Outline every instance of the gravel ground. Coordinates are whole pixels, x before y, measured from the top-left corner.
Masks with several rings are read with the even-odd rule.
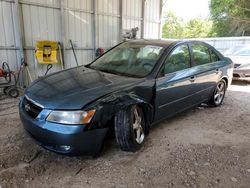
[[[8,99],[4,96],[0,94],[0,187],[33,187],[37,188],[42,187],[133,187],[221,187],[229,188],[232,187],[250,187],[250,84],[232,85],[228,91],[223,106],[216,108],[204,107],[197,107],[167,120],[152,128],[146,142],[144,147],[136,153],[128,153],[120,151],[114,139],[108,140],[108,146],[100,158],[95,159],[91,159],[84,157],[67,157],[49,152],[37,146],[31,138],[24,131],[18,116],[17,99]]]

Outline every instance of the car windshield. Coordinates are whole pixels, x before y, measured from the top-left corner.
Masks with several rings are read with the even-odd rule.
[[[100,71],[115,74],[134,77],[145,77],[151,72],[157,61],[163,52],[164,48],[159,46],[149,45],[130,43],[123,43],[105,54],[92,63],[89,67]]]

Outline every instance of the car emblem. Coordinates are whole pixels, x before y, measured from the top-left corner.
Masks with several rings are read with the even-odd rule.
[[[31,108],[29,104],[27,104],[24,106],[25,110],[26,112],[27,110],[27,112],[31,110]]]

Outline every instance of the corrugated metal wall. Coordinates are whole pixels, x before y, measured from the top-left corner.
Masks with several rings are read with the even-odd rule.
[[[13,3],[6,1],[0,1],[0,64],[3,62],[11,62],[10,66],[11,66],[12,69],[16,70],[18,66],[18,55],[16,51],[19,49],[18,46],[16,39],[15,32],[14,16]]]
[[[65,46],[67,50],[65,52],[65,67],[67,68],[71,67],[76,66],[76,64],[71,48],[70,50],[70,45],[69,40],[73,40],[72,41],[76,50],[76,53],[79,64],[81,65],[91,61],[93,57],[93,51],[94,47],[93,40],[94,35],[93,30],[93,7],[92,0],[65,0],[64,5],[65,9],[63,11],[64,16],[65,40]]]
[[[152,0],[150,1],[146,1],[145,8],[145,13],[144,30],[144,38],[158,38],[160,35],[161,14],[161,11],[162,1],[156,0]]]
[[[122,11],[123,29],[127,29],[126,30],[137,27],[141,29],[139,30],[138,34],[138,37],[141,38],[142,36],[142,32],[143,22],[142,24],[143,18],[143,0],[135,0],[137,1],[131,0],[123,0],[123,6],[122,4],[123,9]]]
[[[31,73],[33,79],[39,76],[44,74],[46,70],[46,66],[44,65],[37,64],[35,60],[34,53],[35,45],[37,40],[53,40],[60,41],[61,32],[60,29],[60,11],[58,3],[56,0],[46,0],[48,1],[40,0],[23,0],[25,1],[20,1],[21,5],[20,4],[21,14],[21,20],[23,33],[23,37],[24,52],[26,60],[29,65],[28,67]],[[60,67],[57,65],[53,67],[54,72],[60,70]]]
[[[223,38],[203,38],[197,39],[195,40],[200,40],[208,43],[213,46],[217,49],[222,53],[223,53],[228,49],[233,46],[237,46],[247,44],[249,45],[250,43],[250,37],[225,37]]]
[[[119,5],[119,1],[117,0],[98,0],[97,3],[97,40],[97,47],[108,48],[109,48],[117,44],[120,40],[119,26],[120,18]]]
[[[73,54],[68,40],[72,40],[75,48],[79,64],[86,64],[92,61],[95,57],[95,49],[99,47],[107,49],[119,43],[122,39],[122,34],[124,30],[139,27],[138,38],[160,38],[161,5],[163,0],[0,0],[0,35],[0,63],[6,61],[10,64],[12,69],[16,71],[23,53],[26,60],[33,79],[44,74],[46,70],[46,65],[41,65],[36,63],[34,55],[35,44],[37,40],[53,40],[60,41],[64,46],[64,59],[65,68],[76,66]],[[62,68],[58,65],[55,65],[51,72],[59,71]]]

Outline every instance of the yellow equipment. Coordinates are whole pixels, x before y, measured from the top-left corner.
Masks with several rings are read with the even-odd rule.
[[[60,45],[57,41],[49,41],[45,40],[43,41],[37,41],[36,44],[36,50],[35,55],[38,63],[43,64],[54,64],[59,63],[61,58],[60,59],[61,54]]]

